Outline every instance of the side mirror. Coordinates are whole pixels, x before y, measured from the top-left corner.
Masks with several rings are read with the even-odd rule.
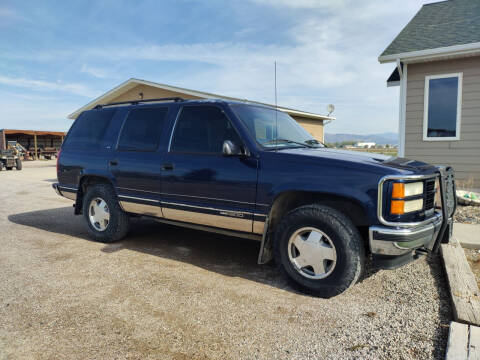
[[[222,154],[225,156],[237,156],[242,154],[240,147],[235,144],[231,141],[229,140],[225,140],[223,143],[222,150]]]

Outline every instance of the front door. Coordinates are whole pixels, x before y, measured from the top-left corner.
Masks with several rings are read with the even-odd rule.
[[[257,174],[257,160],[249,157],[226,157],[222,155],[222,145],[225,140],[229,140],[242,147],[243,143],[234,127],[221,108],[211,105],[200,105],[190,106],[186,105],[181,110],[174,127],[169,149],[163,160],[162,171],[162,210],[165,218],[185,222],[246,232],[252,232],[253,216],[255,205]]]

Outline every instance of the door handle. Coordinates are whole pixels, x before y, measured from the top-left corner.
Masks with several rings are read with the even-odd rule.
[[[162,166],[162,170],[169,171],[173,170],[174,169],[174,165],[172,164],[163,164]]]
[[[109,160],[109,165],[112,166],[117,166],[118,164],[118,160],[111,160],[110,162]]]

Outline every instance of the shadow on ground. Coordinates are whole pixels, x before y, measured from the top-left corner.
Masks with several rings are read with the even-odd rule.
[[[236,238],[163,224],[149,218],[133,218],[130,232],[124,240],[111,244],[106,244],[102,250],[107,253],[112,253],[126,249],[194,265],[223,275],[242,278],[295,292],[277,273],[275,267],[271,264],[262,266],[257,264],[257,259],[260,243],[256,241]],[[61,208],[42,210],[11,215],[7,218],[14,223],[54,233],[76,237],[88,241],[93,241],[89,238],[83,216],[74,216],[72,207],[63,207]]]

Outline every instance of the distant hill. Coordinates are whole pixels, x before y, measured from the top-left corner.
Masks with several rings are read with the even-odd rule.
[[[367,135],[347,134],[337,134],[325,133],[325,143],[340,143],[345,141],[366,142],[375,142],[376,144],[385,145],[385,144],[396,145],[398,144],[398,133],[388,132],[387,133],[371,134]]]

